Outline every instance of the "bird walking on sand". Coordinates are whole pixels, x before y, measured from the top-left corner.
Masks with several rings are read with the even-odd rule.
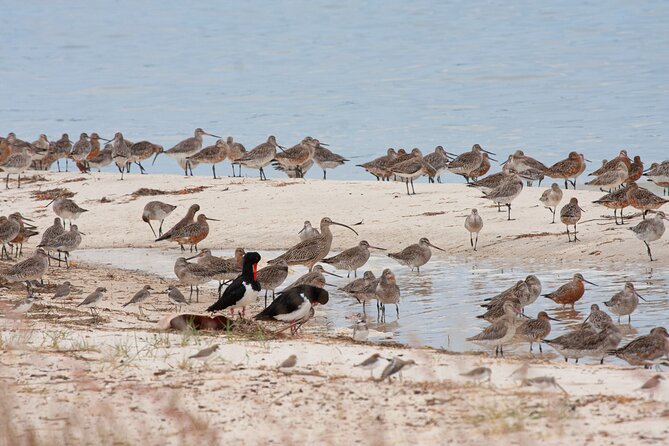
[[[551,327],[550,320],[555,321],[559,320],[549,316],[545,311],[538,312],[537,319],[532,319],[522,322],[520,326],[517,327],[516,332],[517,338],[530,344],[530,352],[532,352],[533,343],[539,343],[539,351],[542,352],[541,342],[551,333]]]
[[[477,367],[465,373],[461,373],[460,376],[462,376],[473,381],[477,384],[487,381],[490,386],[491,383],[491,378],[492,370],[487,367]]]
[[[395,374],[399,374],[400,380],[402,379],[402,370],[411,366],[416,365],[416,362],[413,360],[403,360],[395,356],[390,362],[384,369],[378,381],[384,381],[387,377],[390,381],[390,377]]]
[[[294,367],[297,363],[297,355],[293,354],[290,355],[290,356],[280,363],[277,367],[277,369],[286,369]]]
[[[515,324],[516,315],[521,313],[518,307],[513,301],[506,301],[503,305],[504,316],[498,319],[477,335],[465,339],[489,348],[495,347],[495,356],[499,355],[504,356],[503,347],[511,342],[516,332],[516,322]]]
[[[283,147],[277,144],[275,136],[270,135],[266,142],[260,144],[236,160],[238,164],[244,165],[248,168],[255,169],[259,169],[260,179],[263,180],[267,180],[263,168],[272,162],[275,158],[277,153],[275,149],[279,148],[284,149]]]
[[[326,180],[326,169],[333,169],[339,166],[344,164],[349,160],[342,156],[331,151],[324,146],[324,144],[319,142],[316,147],[313,155],[313,159],[318,166],[323,170],[323,180]]]
[[[499,205],[502,204],[507,206],[508,212],[507,220],[511,221],[510,212],[511,214],[511,205],[512,201],[519,196],[523,189],[523,182],[520,176],[519,177],[515,170],[510,170],[510,175],[500,183],[501,184],[488,192],[484,192],[483,198],[491,200]]]
[[[324,217],[320,223],[320,235],[300,242],[287,250],[286,252],[268,263],[272,263],[279,259],[284,259],[290,265],[303,265],[309,268],[309,272],[313,269],[314,265],[319,262],[328,255],[332,244],[333,235],[330,229],[331,225],[336,225],[345,227],[358,235],[357,231],[345,224],[332,221],[329,217]]]
[[[129,162],[137,165],[140,169],[140,174],[145,174],[146,170],[142,164],[143,161],[155,155],[164,151],[163,146],[146,141],[140,141],[130,145],[130,155]]]
[[[649,169],[648,169],[642,174],[648,177],[648,181],[652,182],[663,189],[664,195],[669,194],[669,161],[665,161],[661,163],[652,163]]]
[[[455,159],[450,162],[447,168],[450,172],[463,176],[468,184],[473,172],[480,168],[483,158],[482,151],[490,155],[495,155],[493,153],[481,148],[480,144],[474,144],[471,151],[458,155]]]
[[[647,252],[651,262],[654,261],[649,243],[659,240],[663,235],[665,231],[665,226],[663,220],[669,220],[664,212],[660,211],[651,219],[644,220],[635,226],[627,229],[632,231],[639,240],[643,241],[647,248]]]
[[[92,315],[97,319],[97,308],[102,301],[104,300],[107,289],[104,287],[98,287],[95,291],[88,295],[82,302],[77,305],[77,307],[86,307],[90,310]]]
[[[167,295],[170,302],[174,306],[176,311],[181,311],[181,307],[184,305],[190,305],[188,301],[186,300],[184,295],[181,293],[179,289],[173,286],[169,286],[167,290]]]
[[[143,315],[142,307],[142,303],[143,303],[149,299],[151,295],[150,291],[154,289],[149,285],[145,285],[142,289],[135,294],[130,301],[124,304],[123,307],[124,308],[130,305],[138,305],[140,315]]]
[[[618,316],[618,323],[620,323],[620,317],[623,316],[628,315],[628,323],[631,323],[631,315],[636,309],[639,303],[639,299],[646,301],[636,290],[632,282],[626,282],[622,291],[619,292],[612,296],[610,300],[604,303],[612,312]]]
[[[361,167],[371,174],[376,177],[377,181],[385,179],[390,176],[389,172],[387,170],[388,165],[397,158],[397,152],[392,148],[388,148],[386,155],[377,158],[371,161],[355,166]]]
[[[649,334],[641,336],[633,340],[623,347],[608,352],[608,353],[624,360],[634,366],[644,366],[644,368],[649,368],[665,358],[669,353],[669,334],[665,327],[656,327],[651,330]]]
[[[350,272],[354,271],[354,277],[357,277],[357,269],[365,265],[370,256],[370,249],[385,251],[385,249],[371,245],[365,240],[359,242],[357,246],[347,249],[332,257],[322,259],[321,261],[332,265],[337,269],[346,270],[348,271],[347,278],[350,277]]]
[[[225,160],[227,153],[227,144],[220,138],[214,145],[208,146],[196,153],[186,158],[191,165],[191,169],[193,164],[205,163],[213,165],[212,166],[213,179],[217,179],[215,169],[216,164]]]
[[[39,244],[38,247],[42,247],[48,251],[57,251],[59,254],[64,252],[64,260],[68,269],[70,265],[69,260],[70,253],[78,248],[82,241],[82,235],[86,235],[79,231],[77,225],[71,225],[70,230],[56,237],[55,238]],[[60,267],[60,257],[58,261]]]
[[[555,217],[557,205],[560,203],[563,197],[563,192],[557,183],[552,183],[551,187],[543,192],[540,198],[540,202],[552,213],[553,217],[552,223],[555,223]]]
[[[48,268],[48,254],[42,249],[36,249],[32,256],[20,262],[13,265],[8,269],[0,273],[0,277],[11,283],[18,282],[25,282],[28,293],[30,296],[32,293],[32,286],[31,282],[35,280],[41,280],[46,273]]]
[[[432,255],[431,247],[432,248],[445,252],[445,250],[434,245],[425,237],[422,237],[417,244],[410,245],[399,252],[386,254],[391,258],[395,259],[399,263],[410,267],[412,271],[415,269],[420,273],[420,267],[426,264],[430,259]]]
[[[626,197],[629,203],[629,205],[639,210],[643,211],[643,220],[646,216],[651,210],[656,210],[665,204],[669,202],[669,200],[659,196],[644,188],[639,187],[636,183],[630,182],[627,187],[627,192]]]
[[[434,152],[429,154],[424,157],[424,160],[431,166],[435,169],[435,174],[437,182],[441,183],[440,174],[444,172],[447,168],[450,162],[450,158],[448,154],[443,147],[440,145],[435,148]],[[428,179],[430,183],[435,183],[435,177],[429,177]]]
[[[599,186],[600,190],[604,192],[607,190],[610,192],[628,180],[629,176],[629,172],[627,167],[624,163],[620,163],[615,169],[601,174],[596,178],[585,183],[586,185],[595,186]]]
[[[556,388],[568,395],[568,392],[556,381],[554,377],[542,376],[544,377],[539,377],[527,379],[523,379],[520,386],[527,387],[533,387],[541,390],[545,390],[551,388]]]
[[[144,207],[142,215],[142,220],[149,225],[155,237],[159,237],[163,235],[162,228],[164,220],[168,216],[176,209],[176,206],[159,201],[150,201]],[[160,222],[159,230],[157,235],[151,224],[151,220]]]
[[[201,350],[194,354],[188,357],[188,359],[197,359],[201,360],[205,359],[206,360],[208,358],[218,350],[219,346],[218,344],[214,344],[210,346]]]
[[[131,155],[130,146],[125,140],[121,132],[116,132],[113,139],[111,143],[112,147],[112,159],[121,174],[121,180],[123,180],[124,172],[129,167]]]
[[[563,310],[566,305],[571,305],[572,309],[574,309],[574,303],[581,299],[585,292],[584,282],[596,286],[597,285],[585,279],[580,273],[575,273],[572,280],[558,288],[557,290],[547,294],[542,295],[558,304],[562,305]]]
[[[624,223],[623,210],[630,205],[627,197],[628,185],[605,195],[597,200],[593,201],[593,203],[602,205],[610,209],[614,209],[614,216],[615,224],[623,225]],[[618,209],[620,212],[620,223],[618,223],[617,214]]]
[[[73,220],[76,220],[84,213],[89,211],[80,207],[73,201],[60,195],[44,206],[45,208],[52,204],[53,204],[54,213],[62,219],[63,224],[63,228],[65,228],[65,221],[68,220],[71,228]]]
[[[578,199],[574,196],[567,205],[563,206],[561,210],[560,215],[561,222],[565,225],[567,229],[568,241],[571,242],[572,241],[569,229],[570,224],[574,226],[573,236],[574,242],[578,241],[577,234],[576,226],[581,218],[582,212],[586,212],[579,206]]]
[[[217,138],[221,137],[206,132],[201,128],[196,128],[194,131],[194,136],[181,141],[171,148],[167,150],[156,153],[152,163],[154,164],[159,154],[163,153],[176,161],[184,171],[186,176],[188,176],[188,171],[190,167],[190,175],[193,176],[191,163],[188,159],[188,157],[196,153],[202,149],[203,136],[206,135]]]
[[[638,390],[649,394],[650,398],[654,398],[655,393],[658,391],[662,380],[667,379],[658,373],[651,378],[646,381]]]
[[[471,214],[466,217],[464,225],[467,230],[470,234],[470,243],[475,252],[477,250],[477,246],[479,234],[483,226],[483,221],[481,217],[478,213],[477,209],[472,209]],[[476,235],[476,239],[474,242],[473,236],[474,232]]]
[[[256,300],[261,287],[257,280],[257,264],[261,260],[261,256],[256,252],[248,252],[243,256],[242,272],[225,290],[223,294],[214,304],[207,308],[207,312],[214,312],[223,310],[229,308],[231,316],[233,318],[235,309],[242,308],[241,317],[245,317],[245,308]]]
[[[156,239],[155,241],[168,240],[173,241],[180,245],[182,251],[185,251],[184,245],[190,245],[190,251],[198,250],[197,245],[209,235],[209,226],[208,221],[220,221],[220,220],[207,217],[206,215],[201,213],[197,217],[196,221],[172,232],[169,236],[166,234]]]
[[[72,289],[70,281],[65,281],[65,282],[57,287],[55,292],[52,298],[52,300],[59,299],[63,299],[67,298],[70,294]]]
[[[241,143],[234,141],[233,136],[228,136],[226,140],[227,150],[226,154],[228,159],[231,163],[231,165],[233,172],[233,178],[236,174],[234,166],[237,165],[239,166],[239,175],[241,178],[241,164],[236,161],[242,157],[246,154],[246,149]]]
[[[381,365],[382,361],[386,360],[378,353],[374,353],[363,361],[359,363],[354,365],[354,367],[364,369],[370,371],[370,378],[373,378],[373,372],[377,367]]]
[[[254,317],[255,320],[287,322],[292,335],[296,335],[301,326],[311,318],[314,313],[314,307],[318,305],[325,305],[329,300],[329,295],[326,290],[308,285],[300,285],[279,293],[274,301],[262,311]]]
[[[405,161],[395,164],[390,168],[390,172],[400,179],[403,179],[406,185],[407,195],[415,195],[414,183],[414,179],[424,175],[431,177],[436,176],[436,170],[425,161],[419,148],[412,151],[413,157]],[[411,184],[411,194],[409,191],[409,184]]]
[[[169,230],[156,240],[166,240],[170,239],[175,233],[184,227],[190,224],[195,223],[195,214],[200,211],[200,206],[197,204],[192,204],[189,208],[185,216],[180,220]],[[182,245],[180,250],[184,251],[185,250]]]
[[[318,229],[312,227],[311,222],[307,220],[306,222],[305,220],[302,230],[299,231],[298,235],[300,236],[300,240],[303,241],[320,235],[320,233]]]
[[[576,189],[576,180],[584,171],[586,167],[586,161],[584,156],[574,151],[569,153],[568,158],[567,158],[558,162],[547,168],[544,173],[548,177],[556,179],[564,179],[565,189],[568,189],[568,183],[571,183],[574,189]]]

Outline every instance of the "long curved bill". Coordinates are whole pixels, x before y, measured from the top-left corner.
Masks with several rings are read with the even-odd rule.
[[[347,225],[342,223],[334,222],[333,220],[332,224],[341,226],[345,227],[349,229],[357,235],[360,235],[354,229]]]
[[[157,158],[162,152],[163,154],[162,150],[161,152],[157,152],[152,162],[152,166],[154,165]]]

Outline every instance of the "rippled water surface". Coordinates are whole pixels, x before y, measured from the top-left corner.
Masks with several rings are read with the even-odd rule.
[[[477,346],[464,340],[486,327],[489,323],[475,317],[485,311],[478,306],[487,297],[494,295],[530,274],[536,274],[542,282],[544,293],[552,291],[570,279],[574,273],[581,272],[585,278],[600,286],[587,285],[585,296],[576,305],[574,310],[565,310],[542,297],[525,310],[527,315],[534,316],[542,309],[561,321],[553,324],[552,338],[587,318],[591,303],[598,303],[603,310],[603,302],[621,289],[625,281],[633,281],[640,294],[650,302],[641,302],[629,326],[625,318],[621,327],[627,339],[631,339],[659,325],[666,326],[669,313],[669,271],[629,265],[624,274],[614,269],[608,270],[595,266],[572,269],[537,264],[514,267],[502,267],[492,262],[465,262],[448,258],[431,260],[417,275],[404,266],[395,265],[387,258],[373,256],[365,267],[379,275],[383,268],[390,266],[396,274],[401,291],[400,318],[396,319],[394,307],[388,306],[385,325],[377,323],[375,305],[367,306],[367,318],[373,331],[370,340],[381,342],[395,342],[446,348],[456,351],[477,350]],[[107,264],[115,267],[147,271],[177,281],[173,271],[174,262],[180,252],[146,249],[78,250],[75,257],[79,260]],[[332,298],[323,308],[327,316],[328,329],[333,333],[351,333],[349,329],[362,315],[362,306],[333,287],[328,287]],[[306,268],[299,267],[293,268],[284,286],[306,272]],[[327,282],[339,287],[347,283],[348,279],[327,276]],[[213,281],[203,300],[212,302],[216,299]],[[264,259],[271,259],[281,253],[261,250]],[[526,354],[527,344],[522,344],[515,349],[517,353]],[[219,251],[216,255],[232,256],[232,252]],[[549,346],[546,351],[553,352]]]
[[[316,136],[355,161],[331,173],[332,178],[369,178],[352,164],[379,154],[389,146],[431,150],[438,143],[457,153],[476,143],[502,154],[521,147],[549,163],[576,147],[594,161],[610,157],[622,147],[649,160],[666,157],[669,104],[669,3],[662,1],[579,1],[547,2],[486,0],[475,2],[394,1],[374,2],[350,1],[146,2],[109,0],[92,2],[16,2],[3,6],[3,35],[0,50],[0,135],[14,130],[20,137],[33,140],[42,132],[52,138],[67,131],[74,139],[82,130],[108,136],[121,129],[129,140],[150,139],[169,148],[200,126],[213,133],[234,136],[250,148],[273,133],[281,144],[292,145],[307,134]],[[179,172],[176,164],[164,156],[152,171]],[[210,168],[200,165],[195,174],[209,175]],[[316,168],[309,176],[320,177]]]

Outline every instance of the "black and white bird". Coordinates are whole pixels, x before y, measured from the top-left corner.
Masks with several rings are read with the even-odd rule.
[[[314,312],[313,307],[320,304],[322,305],[327,303],[329,299],[329,293],[324,289],[308,285],[299,285],[279,293],[274,301],[260,313],[253,318],[257,320],[289,322],[291,334],[296,334],[299,329],[304,323],[310,319]]]
[[[230,307],[230,315],[234,317],[234,310],[237,308],[242,308],[242,319],[245,315],[245,307],[256,300],[261,287],[257,279],[257,265],[261,258],[260,254],[256,252],[249,252],[244,255],[242,263],[242,274],[237,277],[225,290],[222,296],[212,305],[206,310],[210,312],[220,311]]]

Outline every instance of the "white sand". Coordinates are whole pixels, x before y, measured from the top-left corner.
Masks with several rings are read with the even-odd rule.
[[[44,300],[23,320],[0,317],[0,373],[1,409],[0,436],[9,444],[97,443],[192,444],[199,440],[208,445],[236,440],[245,444],[445,444],[478,444],[496,441],[505,444],[668,444],[669,394],[664,386],[653,400],[635,390],[655,372],[621,367],[554,363],[537,356],[530,365],[529,376],[553,375],[569,393],[567,397],[558,390],[540,391],[519,388],[509,374],[521,364],[517,358],[494,359],[484,355],[456,355],[433,350],[351,343],[347,336],[332,339],[323,335],[321,314],[308,324],[301,338],[282,337],[265,342],[259,334],[183,334],[158,331],[156,322],[169,312],[164,295],[156,297],[146,309],[147,319],[138,319],[135,310],[120,305],[145,283],[163,291],[168,283],[157,276],[80,264],[71,269],[51,268],[45,280],[53,285],[69,278],[78,287],[64,307]],[[334,249],[345,248],[364,238],[394,250],[425,236],[448,251],[447,255],[526,261],[536,259],[549,262],[590,261],[601,264],[648,263],[644,246],[627,230],[599,217],[610,212],[588,203],[602,194],[577,190],[589,221],[579,226],[582,243],[568,244],[561,225],[550,225],[550,213],[537,204],[542,189],[526,189],[514,205],[514,221],[508,222],[474,190],[460,185],[416,185],[418,195],[408,198],[401,183],[246,180],[131,175],[124,182],[109,174],[85,176],[86,181],[62,183],[80,175],[48,175],[51,181],[3,193],[3,214],[17,210],[34,219],[41,229],[51,224],[53,213],[28,196],[32,190],[64,186],[77,193],[74,199],[89,211],[78,222],[85,235],[83,247],[155,247],[150,229],[140,219],[144,203],[155,198],[180,206],[165,226],[179,219],[189,205],[197,202],[208,216],[221,219],[201,247],[277,249],[292,245],[305,218],[317,222],[323,215],[350,224],[364,219],[359,238],[343,228],[334,227]],[[415,360],[419,365],[404,372],[404,382],[380,383],[368,380],[368,373],[351,367],[374,352]],[[85,283],[85,292],[99,285],[108,286],[110,297],[98,323],[74,305],[86,296],[80,286]],[[148,197],[130,201],[129,194],[141,187],[176,189],[204,184],[214,186],[197,194]],[[463,219],[475,205],[485,220],[477,254],[471,251]],[[494,388],[469,384],[459,374],[481,364],[492,368]],[[20,284],[0,291],[0,313],[26,293]],[[204,364],[186,360],[188,356],[213,343],[221,344],[218,352]],[[293,352],[299,357],[295,373],[283,374],[274,367]],[[668,265],[667,239],[655,243],[656,267]],[[547,232],[546,236],[517,238],[521,235]],[[205,303],[193,307],[202,312]],[[113,202],[100,203],[103,196]]]

